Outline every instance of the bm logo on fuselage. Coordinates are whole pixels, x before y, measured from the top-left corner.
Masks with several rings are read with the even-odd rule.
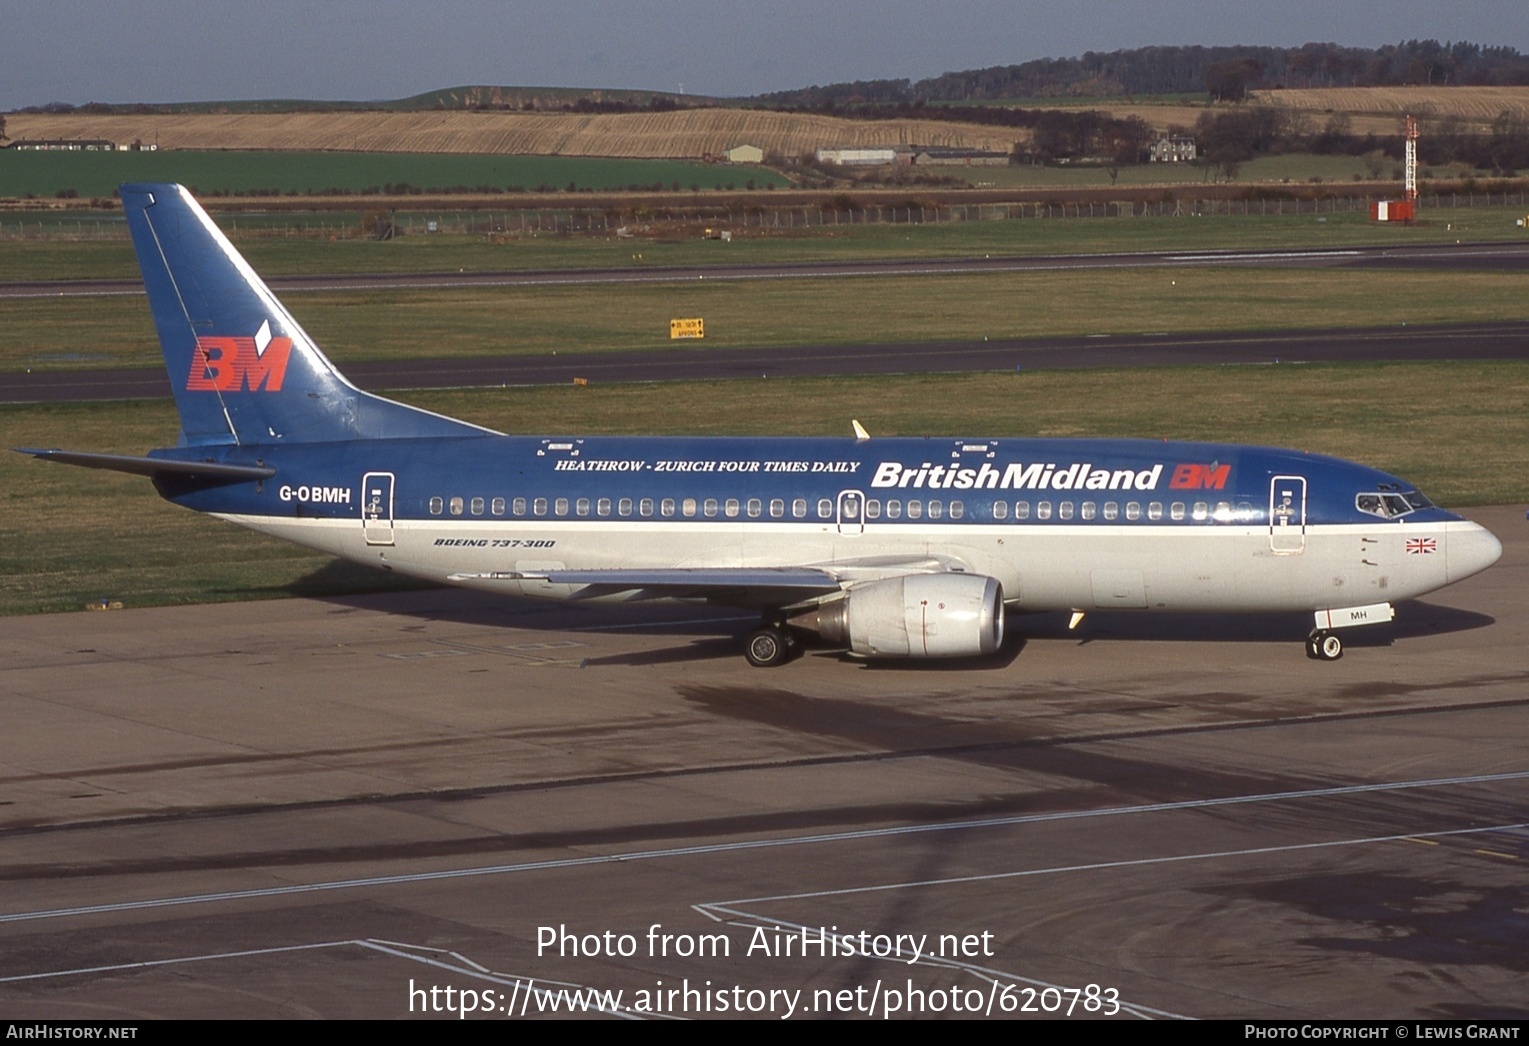
[[[1203,490],[1224,490],[1230,475],[1230,465],[1214,463],[1208,464],[1185,463],[1177,465],[1171,475],[1169,489]]]
[[[186,390],[227,392],[250,391],[277,392],[281,390],[292,345],[291,339],[286,337],[270,337],[268,328],[262,327],[263,338],[208,336],[197,339],[186,384]]]

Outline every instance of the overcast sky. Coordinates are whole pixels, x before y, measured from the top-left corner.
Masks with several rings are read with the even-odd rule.
[[[643,88],[731,96],[856,79],[928,77],[943,72],[1156,44],[1252,44],[1290,46],[1316,40],[1370,47],[1414,37],[1529,48],[1529,11],[1524,0],[863,0],[319,0],[0,0],[4,47],[0,63],[0,110],[59,101],[72,103],[290,98],[382,100],[463,84]]]

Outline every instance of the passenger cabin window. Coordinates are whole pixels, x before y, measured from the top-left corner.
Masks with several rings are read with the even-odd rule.
[[[1030,506],[1028,502],[1021,501],[1015,503],[1014,510],[1014,518],[1018,521],[1028,520],[1030,513]]]
[[[825,498],[818,501],[817,510],[818,518],[827,520],[833,517],[833,501]]]
[[[928,503],[928,519],[935,520],[942,518],[943,514],[943,507],[941,501],[937,500],[930,500]]]
[[[485,505],[485,499],[481,497],[473,497],[470,503],[470,511],[472,515],[479,516],[484,513]]]
[[[1058,508],[1058,518],[1064,520],[1069,520],[1073,517],[1074,511],[1074,507],[1072,501],[1064,501],[1059,503]]]
[[[1006,519],[1008,515],[1008,506],[1006,502],[997,501],[992,504],[992,517],[994,520],[1001,521]]]
[[[663,517],[671,517],[675,515],[676,503],[674,499],[664,498],[660,504],[660,512]]]
[[[871,499],[866,502],[865,509],[865,517],[869,520],[874,520],[880,518],[881,514],[881,502],[876,499]]]
[[[444,502],[443,497],[432,497],[429,501],[429,510],[432,515],[440,515],[444,508]]]
[[[915,500],[910,500],[907,504],[907,516],[910,520],[922,518],[922,502]]]
[[[1090,501],[1082,502],[1081,509],[1081,518],[1085,520],[1091,520],[1096,518],[1096,504]]]
[[[1203,521],[1207,519],[1209,514],[1208,504],[1205,502],[1197,502],[1193,504],[1192,513],[1192,518],[1196,521]]]
[[[632,515],[634,506],[633,498],[620,498],[617,504],[617,511],[619,516],[628,517]]]
[[[611,512],[612,503],[610,498],[599,498],[596,503],[596,514],[602,517],[609,516]]]
[[[962,519],[964,516],[964,504],[960,501],[952,501],[949,506],[949,517],[954,520]]]
[[[1139,520],[1142,514],[1140,504],[1133,501],[1127,503],[1125,509],[1125,515],[1127,520],[1134,521]]]
[[[569,508],[569,500],[566,498],[557,498],[554,503],[554,514],[558,516],[567,516]]]
[[[807,514],[807,500],[799,498],[793,500],[792,509],[794,518],[805,518]]]
[[[697,512],[697,501],[693,498],[687,498],[682,500],[682,514],[686,517],[694,517]]]
[[[462,497],[457,496],[450,499],[450,513],[453,515],[461,515],[463,512],[464,502]]]
[[[586,498],[578,498],[575,504],[575,508],[577,516],[588,516],[590,509],[590,499]]]
[[[715,517],[718,512],[718,501],[713,498],[707,498],[704,502],[704,515],[707,517]]]
[[[1174,521],[1182,521],[1185,517],[1185,504],[1181,502],[1173,502],[1170,507],[1170,518]]]
[[[749,499],[747,503],[747,512],[750,518],[759,518],[762,514],[762,501],[759,499]]]
[[[536,516],[543,516],[547,514],[548,508],[548,502],[546,498],[536,498],[533,502],[533,514]]]
[[[655,504],[653,499],[649,498],[642,498],[639,503],[639,515],[645,518],[653,516]]]
[[[1163,504],[1155,501],[1148,504],[1148,519],[1151,521],[1158,521],[1162,519],[1163,515]]]
[[[517,497],[511,502],[512,513],[517,516],[525,516],[527,509],[527,499],[523,497]]]
[[[902,506],[900,500],[889,500],[886,504],[886,518],[893,520],[901,518],[902,512]]]
[[[785,504],[784,499],[777,498],[770,501],[769,513],[771,517],[776,519],[783,518],[785,513]]]
[[[1042,520],[1050,520],[1052,513],[1052,504],[1048,501],[1043,500],[1037,503],[1036,508],[1036,518]]]
[[[506,500],[502,497],[497,497],[492,500],[490,508],[492,514],[496,516],[504,516],[506,508]]]

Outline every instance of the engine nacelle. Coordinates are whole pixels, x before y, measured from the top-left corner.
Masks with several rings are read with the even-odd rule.
[[[855,585],[839,598],[792,619],[791,625],[816,630],[830,643],[846,646],[859,655],[889,657],[958,657],[994,654],[1002,643],[1004,628],[1004,603],[1001,583],[990,576],[948,574],[918,574]]]

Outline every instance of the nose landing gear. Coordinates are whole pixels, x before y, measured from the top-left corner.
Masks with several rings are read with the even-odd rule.
[[[1307,656],[1312,659],[1326,661],[1335,661],[1342,657],[1343,649],[1343,643],[1341,637],[1334,632],[1320,629],[1313,629],[1306,642]]]

